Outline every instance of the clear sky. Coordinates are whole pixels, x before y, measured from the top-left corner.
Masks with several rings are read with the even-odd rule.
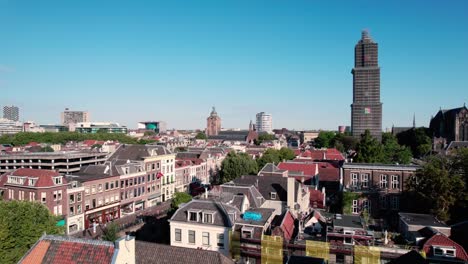
[[[368,29],[379,46],[381,73],[381,93],[383,105],[383,127],[411,125],[414,112],[418,125],[428,125],[429,119],[441,108],[461,107],[468,99],[468,1],[330,1],[296,0],[234,1],[206,0],[98,1],[0,0],[0,105],[20,105],[22,120],[34,120],[40,123],[59,123],[61,111],[65,108],[90,111],[92,121],[115,121],[130,127],[143,120],[165,120],[170,128],[203,128],[212,105],[216,106],[224,127],[246,128],[257,112],[265,111],[273,115],[274,126],[301,129],[336,129],[338,125],[349,125],[352,99],[352,74],[354,46],[360,37],[362,29]]]

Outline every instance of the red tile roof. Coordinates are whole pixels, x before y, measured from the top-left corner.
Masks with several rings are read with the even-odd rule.
[[[60,176],[62,175],[56,171],[51,170],[35,169],[24,168],[20,168],[12,172],[7,173],[3,175],[0,179],[0,186],[3,186],[7,181],[7,175],[37,178],[37,182],[35,183],[34,187],[48,187],[55,186],[53,179],[53,177]],[[25,186],[29,186],[29,180],[26,180],[23,185]],[[62,179],[62,184],[66,184],[65,176]]]
[[[431,256],[433,255],[433,251],[432,246],[440,246],[455,247],[456,249],[456,258],[466,261],[468,261],[468,255],[462,246],[452,240],[446,236],[440,233],[436,233],[438,234],[435,234],[424,243],[423,248],[427,256]]]
[[[319,208],[324,208],[323,203],[325,198],[323,193],[321,191],[313,189],[314,188],[309,188],[310,196],[310,206],[314,208],[314,204],[316,204],[316,207]]]
[[[302,163],[284,162],[280,162],[277,167],[282,170],[287,170],[291,172],[303,172],[305,177],[306,176],[310,176],[311,177],[316,175],[316,170],[317,165],[313,163]]]
[[[345,159],[343,155],[337,149],[331,148],[333,149],[319,150],[307,150],[301,153],[299,152],[295,152],[297,156],[305,158],[309,158],[313,160],[339,160],[341,161]]]
[[[33,246],[19,262],[20,264],[39,263],[57,264],[88,263],[111,263],[115,251],[113,243],[104,241],[76,239],[58,236],[49,236],[42,236],[37,243]]]
[[[303,171],[305,176],[315,175],[316,166],[318,169],[319,181],[340,181],[339,172],[339,168],[337,164],[326,162],[314,162],[310,160],[296,159],[291,162],[282,162],[278,164],[278,168],[283,170],[294,171]]]

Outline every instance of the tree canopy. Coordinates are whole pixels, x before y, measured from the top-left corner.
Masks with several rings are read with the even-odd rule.
[[[54,152],[54,149],[53,148],[49,146],[44,146],[46,147],[41,148],[40,152]]]
[[[467,193],[464,179],[460,171],[453,166],[455,158],[451,157],[449,158],[441,156],[431,156],[421,169],[416,172],[415,176],[408,180],[407,185],[410,193],[406,196],[414,202],[410,203],[416,208],[410,208],[416,211],[435,214],[441,220],[446,221],[450,219],[450,210],[457,201],[466,201],[466,197]],[[467,207],[457,209],[466,211]]]
[[[431,152],[432,144],[429,129],[422,127],[419,128],[415,128],[405,131],[401,132],[397,134],[398,143],[405,146],[409,147],[414,157],[419,158],[423,157]]]
[[[171,202],[171,206],[173,209],[177,209],[182,203],[187,203],[191,201],[192,200],[192,196],[190,194],[183,192],[176,192],[173,197],[172,201]]]
[[[291,160],[295,158],[296,156],[293,150],[285,147],[284,147],[279,150],[274,149],[270,148],[265,151],[261,157],[256,160],[258,167],[258,169],[262,169],[267,163],[273,163],[277,164],[282,161],[285,160]]]
[[[195,139],[205,140],[207,139],[207,135],[203,132],[199,132],[195,137]]]
[[[258,171],[258,166],[256,161],[251,158],[248,154],[244,153],[238,153],[231,151],[226,157],[223,161],[221,167],[221,183],[229,182],[230,181],[243,175],[256,174]]]
[[[36,202],[18,201],[0,201],[0,255],[2,258],[0,262],[5,263],[17,263],[19,260],[29,249],[44,233],[51,234],[62,234],[65,228],[56,226],[58,218],[52,215],[46,207],[41,204]]]
[[[0,144],[11,144],[15,146],[25,145],[31,142],[45,143],[56,144],[64,144],[70,141],[74,141],[77,142],[87,140],[96,140],[105,141],[110,140],[117,141],[122,143],[131,144],[138,144],[138,140],[121,133],[98,133],[94,134],[88,133],[84,134],[75,132],[49,132],[41,133],[25,132],[21,132],[13,135],[2,135],[0,138]]]
[[[119,227],[116,223],[112,222],[110,223],[108,223],[103,231],[103,234],[101,238],[104,240],[113,242],[117,240],[119,237],[118,235],[119,231]]]
[[[318,136],[314,141],[316,149],[317,148],[328,148],[333,147],[332,142],[335,137],[335,134],[337,133],[330,131],[321,131]]]
[[[407,147],[399,145],[395,136],[390,133],[382,133],[382,143],[378,141],[378,140],[371,136],[369,130],[366,130],[364,134],[361,135],[361,139],[357,144],[356,149],[357,155],[355,159],[356,162],[371,163],[378,163],[391,164],[395,163],[402,164],[406,164],[410,163],[412,158],[411,151]]]

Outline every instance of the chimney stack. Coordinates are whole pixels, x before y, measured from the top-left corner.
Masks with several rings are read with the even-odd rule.
[[[115,246],[115,248],[119,250],[113,251],[115,252],[113,253],[118,255],[114,256],[115,259],[115,263],[119,263],[134,264],[136,263],[135,254],[135,237],[134,237],[127,235],[118,239],[114,242]]]

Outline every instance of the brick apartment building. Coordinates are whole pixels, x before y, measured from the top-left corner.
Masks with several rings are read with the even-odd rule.
[[[13,200],[36,201],[43,204],[55,215],[67,215],[67,181],[60,173],[50,170],[42,170],[22,168],[3,174],[0,178],[0,188],[3,192],[3,198],[6,200]]]

